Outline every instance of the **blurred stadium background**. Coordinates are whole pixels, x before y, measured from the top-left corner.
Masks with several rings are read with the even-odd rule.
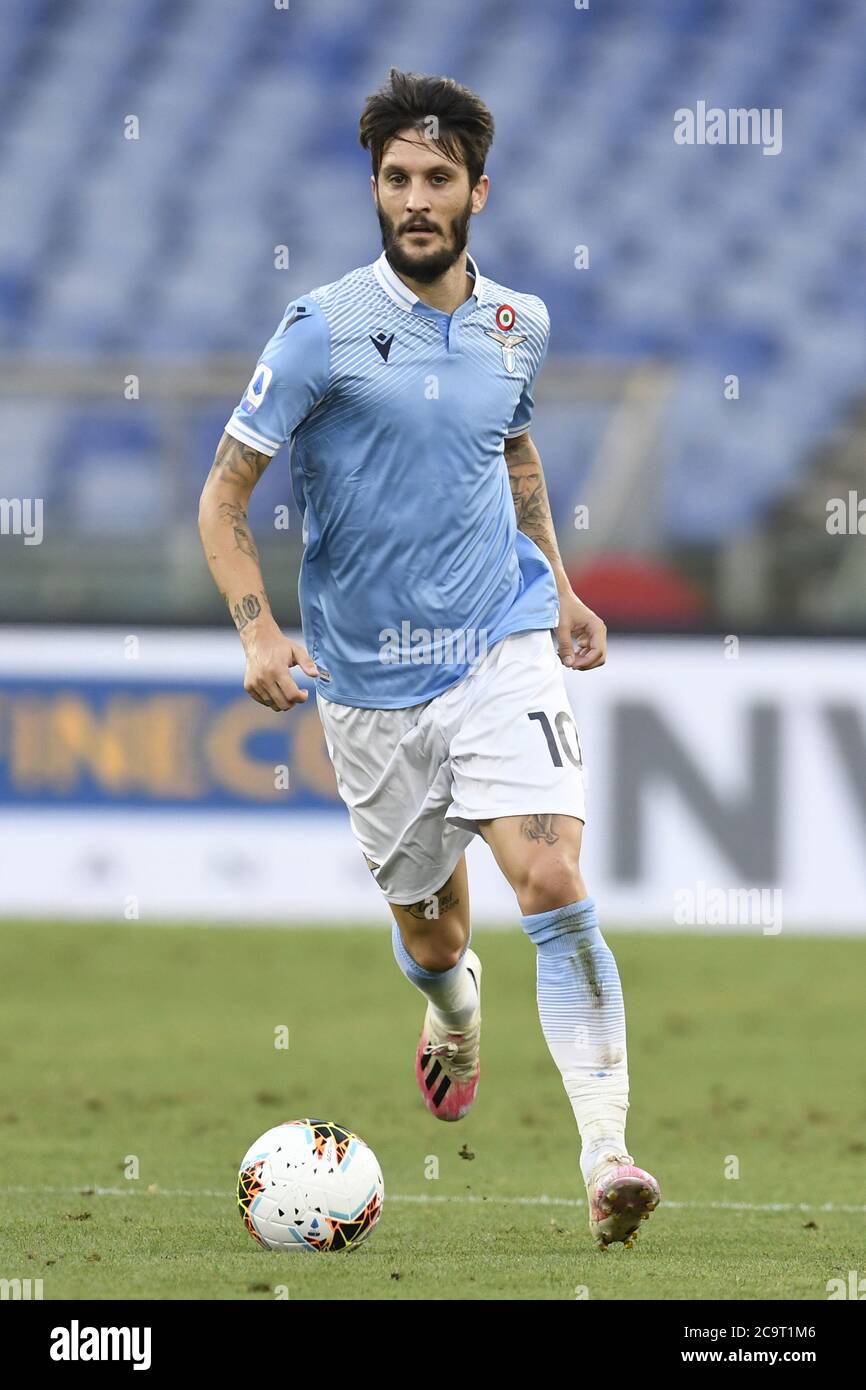
[[[780,890],[790,927],[862,929],[866,904],[866,736],[861,638],[866,630],[866,537],[856,532],[856,499],[866,492],[866,10],[853,0],[593,0],[585,11],[561,0],[441,0],[433,7],[390,0],[261,0],[0,0],[0,179],[6,212],[0,232],[0,912],[13,916],[385,921],[382,907],[351,841],[312,709],[278,720],[243,696],[241,650],[205,567],[196,532],[196,501],[223,426],[287,301],[379,254],[367,156],[355,143],[359,106],[393,66],[452,75],[481,93],[496,117],[491,198],[470,243],[482,272],[545,298],[553,332],[533,430],[543,458],[559,536],[577,591],[609,621],[612,657],[604,671],[571,681],[589,774],[588,868],[608,921],[679,926],[678,892]],[[300,527],[281,454],[258,485],[251,511],[273,607],[286,628],[296,625]],[[782,109],[783,146],[675,144],[674,112],[706,107]],[[479,916],[514,923],[511,897],[477,855]],[[827,502],[855,494],[851,534],[828,530]]]

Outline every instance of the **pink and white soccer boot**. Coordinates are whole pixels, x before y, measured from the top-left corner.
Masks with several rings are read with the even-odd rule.
[[[586,1184],[590,1231],[598,1247],[604,1251],[611,1243],[621,1241],[627,1249],[634,1245],[641,1222],[648,1219],[661,1200],[659,1184],[651,1174],[635,1165],[631,1155],[611,1151],[601,1155],[594,1167]]]
[[[466,965],[473,977],[478,991],[478,1012],[463,1032],[446,1032],[437,1021],[432,1005],[428,1006],[416,1055],[415,1074],[425,1105],[432,1114],[443,1121],[456,1121],[466,1116],[476,1097],[480,1074],[480,1005],[481,963],[475,952],[470,949],[466,952]]]

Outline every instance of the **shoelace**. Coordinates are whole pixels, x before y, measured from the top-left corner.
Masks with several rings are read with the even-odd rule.
[[[445,1057],[453,1075],[459,1079],[469,1079],[474,1075],[477,1062],[474,1050],[480,1032],[477,1027],[469,1030],[460,1036],[461,1042],[450,1039],[443,1042],[426,1046],[425,1051],[429,1056]],[[464,1058],[460,1058],[461,1051],[468,1051],[470,1055]]]
[[[602,1166],[624,1165],[635,1166],[635,1160],[630,1154],[617,1154],[612,1152],[607,1154],[601,1155],[594,1165],[590,1179],[592,1181],[598,1182],[596,1175],[600,1173]]]

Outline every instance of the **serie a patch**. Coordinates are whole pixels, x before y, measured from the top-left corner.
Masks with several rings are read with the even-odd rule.
[[[259,408],[263,401],[273,376],[272,368],[263,363],[259,362],[248,385],[241,403],[241,409],[244,413],[252,414]]]

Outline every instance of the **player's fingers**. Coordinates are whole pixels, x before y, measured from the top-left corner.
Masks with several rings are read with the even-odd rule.
[[[606,646],[603,637],[594,636],[585,638],[585,646],[576,655],[573,665],[573,669],[584,670],[591,669],[604,664],[606,657]]]
[[[298,702],[297,695],[297,688],[285,669],[275,669],[264,672],[259,679],[258,686],[264,697],[262,702],[278,712],[285,712]]]
[[[277,710],[285,711],[297,704],[304,703],[308,698],[308,691],[300,689],[291,676],[285,655],[282,655],[271,664],[264,668],[261,674],[260,684],[265,686],[268,696]]]
[[[559,658],[564,665],[569,666],[574,666],[575,656],[571,631],[567,625],[557,628],[557,646]]]
[[[318,677],[319,673],[315,663],[304,646],[299,643],[292,644],[293,660],[292,664],[300,665],[306,674],[313,677]]]
[[[282,712],[290,707],[278,683],[273,680],[268,680],[264,686],[266,698],[264,702],[272,709]]]
[[[275,698],[278,702],[276,707],[282,710],[288,710],[297,704],[305,702],[308,697],[308,691],[299,688],[287,671],[282,671],[271,686]]]
[[[273,704],[267,692],[256,685],[245,683],[244,687],[247,694],[255,701],[266,707],[273,708]]]

